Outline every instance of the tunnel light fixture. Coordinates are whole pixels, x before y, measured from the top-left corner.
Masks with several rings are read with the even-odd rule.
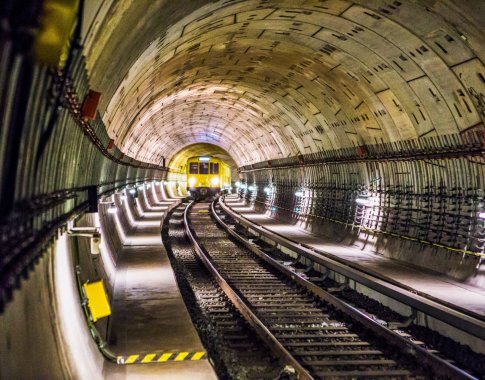
[[[125,195],[121,195],[120,197],[121,201],[125,201],[127,198],[127,196]]]
[[[103,204],[105,205],[107,204],[112,205],[115,203],[107,197],[104,198],[97,203],[101,205]]]
[[[239,188],[241,186],[241,182],[237,181],[235,184],[236,188]]]
[[[139,185],[138,188],[138,190],[143,190],[144,186],[143,185]]]
[[[136,194],[136,189],[135,188],[131,188],[129,191],[130,194]]]
[[[485,221],[485,212],[480,212],[479,214],[478,212],[478,218],[480,219],[484,219]]]
[[[297,197],[301,197],[300,198],[304,196],[304,192],[301,190],[299,190],[295,192],[295,196]]]
[[[370,204],[370,200],[368,196],[366,195],[359,195],[356,199],[356,203],[359,205],[366,206]]]
[[[247,186],[246,184],[240,184],[240,188],[244,190],[248,187]]]
[[[272,194],[273,190],[271,187],[266,186],[263,190],[265,194],[270,195]]]
[[[249,191],[255,191],[256,189],[256,187],[252,185],[251,184],[248,188]]]

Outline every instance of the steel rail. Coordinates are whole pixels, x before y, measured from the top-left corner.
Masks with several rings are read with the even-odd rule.
[[[295,359],[269,330],[259,318],[253,313],[251,309],[238,295],[235,291],[222,276],[214,266],[198,242],[191,230],[188,220],[188,214],[194,202],[191,202],[184,211],[184,223],[187,236],[191,242],[196,253],[223,291],[248,322],[256,331],[259,335],[285,364],[292,366],[295,370],[300,380],[312,380],[314,379],[306,369]]]
[[[219,203],[223,210],[229,214],[232,218],[242,225],[250,228],[265,237],[284,247],[289,249],[312,261],[374,290],[414,309],[452,326],[458,329],[481,339],[485,339],[485,321],[476,316],[466,314],[465,311],[447,304],[432,297],[421,293],[417,294],[416,291],[390,279],[382,277],[377,274],[355,266],[324,251],[300,244],[253,222],[233,211],[219,198]]]
[[[299,285],[302,286],[319,298],[336,308],[360,323],[365,327],[397,347],[404,352],[412,355],[431,367],[437,376],[449,377],[459,379],[476,379],[476,378],[458,367],[443,359],[437,356],[394,331],[380,324],[365,313],[345,302],[287,268],[258,248],[257,246],[238,234],[227,225],[216,213],[214,207],[215,202],[211,204],[211,212],[215,219],[224,229],[228,233],[244,246],[263,260],[290,278]]]

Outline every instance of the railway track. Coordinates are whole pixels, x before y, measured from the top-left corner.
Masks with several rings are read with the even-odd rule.
[[[251,247],[264,252],[285,265],[289,269],[310,282],[328,291],[340,299],[366,313],[381,324],[395,331],[428,351],[468,373],[472,377],[485,379],[485,356],[476,352],[473,348],[461,343],[460,332],[483,340],[485,331],[482,320],[475,315],[461,312],[427,297],[395,284],[390,280],[382,280],[350,266],[339,263],[326,256],[325,251],[312,250],[313,248],[290,240],[278,234],[268,233],[266,229],[247,220],[230,209],[220,198],[214,208],[218,218],[224,219],[225,228],[230,228],[229,232],[239,240],[252,242]],[[408,311],[401,314],[383,304],[395,302],[403,307],[407,307]],[[429,319],[435,322],[430,329],[421,323]],[[475,341],[473,346],[477,348],[479,344]],[[382,297],[383,301],[378,300]]]
[[[164,242],[177,278],[178,283],[187,305],[191,316],[218,374],[221,379],[273,379],[277,377],[281,369],[279,361],[257,336],[215,281],[211,277],[196,255],[186,238],[183,222],[183,214],[187,204],[180,204],[166,220],[163,228]]]
[[[419,345],[378,323],[366,314],[338,299],[295,273],[248,242],[245,247],[230,240],[228,233],[220,229],[209,213],[209,203],[197,203],[189,205],[184,216],[186,231],[200,259],[232,302],[282,361],[293,368],[300,379],[326,378],[425,378],[429,377],[456,378],[473,378],[468,374]],[[219,223],[225,224],[216,213],[212,204],[212,211]],[[235,234],[228,226],[230,234]]]

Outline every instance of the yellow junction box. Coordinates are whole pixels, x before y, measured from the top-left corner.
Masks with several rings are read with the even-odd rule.
[[[75,28],[77,14],[79,7],[79,0],[44,0],[40,27],[35,38],[34,48],[34,52],[36,60],[44,64],[56,67],[64,67],[69,51],[70,39]]]
[[[107,295],[102,281],[97,281],[95,282],[87,283],[83,284],[83,288],[86,296],[88,300],[88,306],[94,323],[99,319],[110,315],[111,312]]]

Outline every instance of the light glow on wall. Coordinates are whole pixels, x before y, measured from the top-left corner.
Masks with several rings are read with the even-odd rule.
[[[359,206],[360,205],[366,206],[370,204],[370,199],[367,197],[363,197],[361,196],[356,198],[356,202]]]
[[[109,214],[113,214],[117,213],[118,210],[116,206],[115,205],[111,205],[107,210],[107,211]]]

